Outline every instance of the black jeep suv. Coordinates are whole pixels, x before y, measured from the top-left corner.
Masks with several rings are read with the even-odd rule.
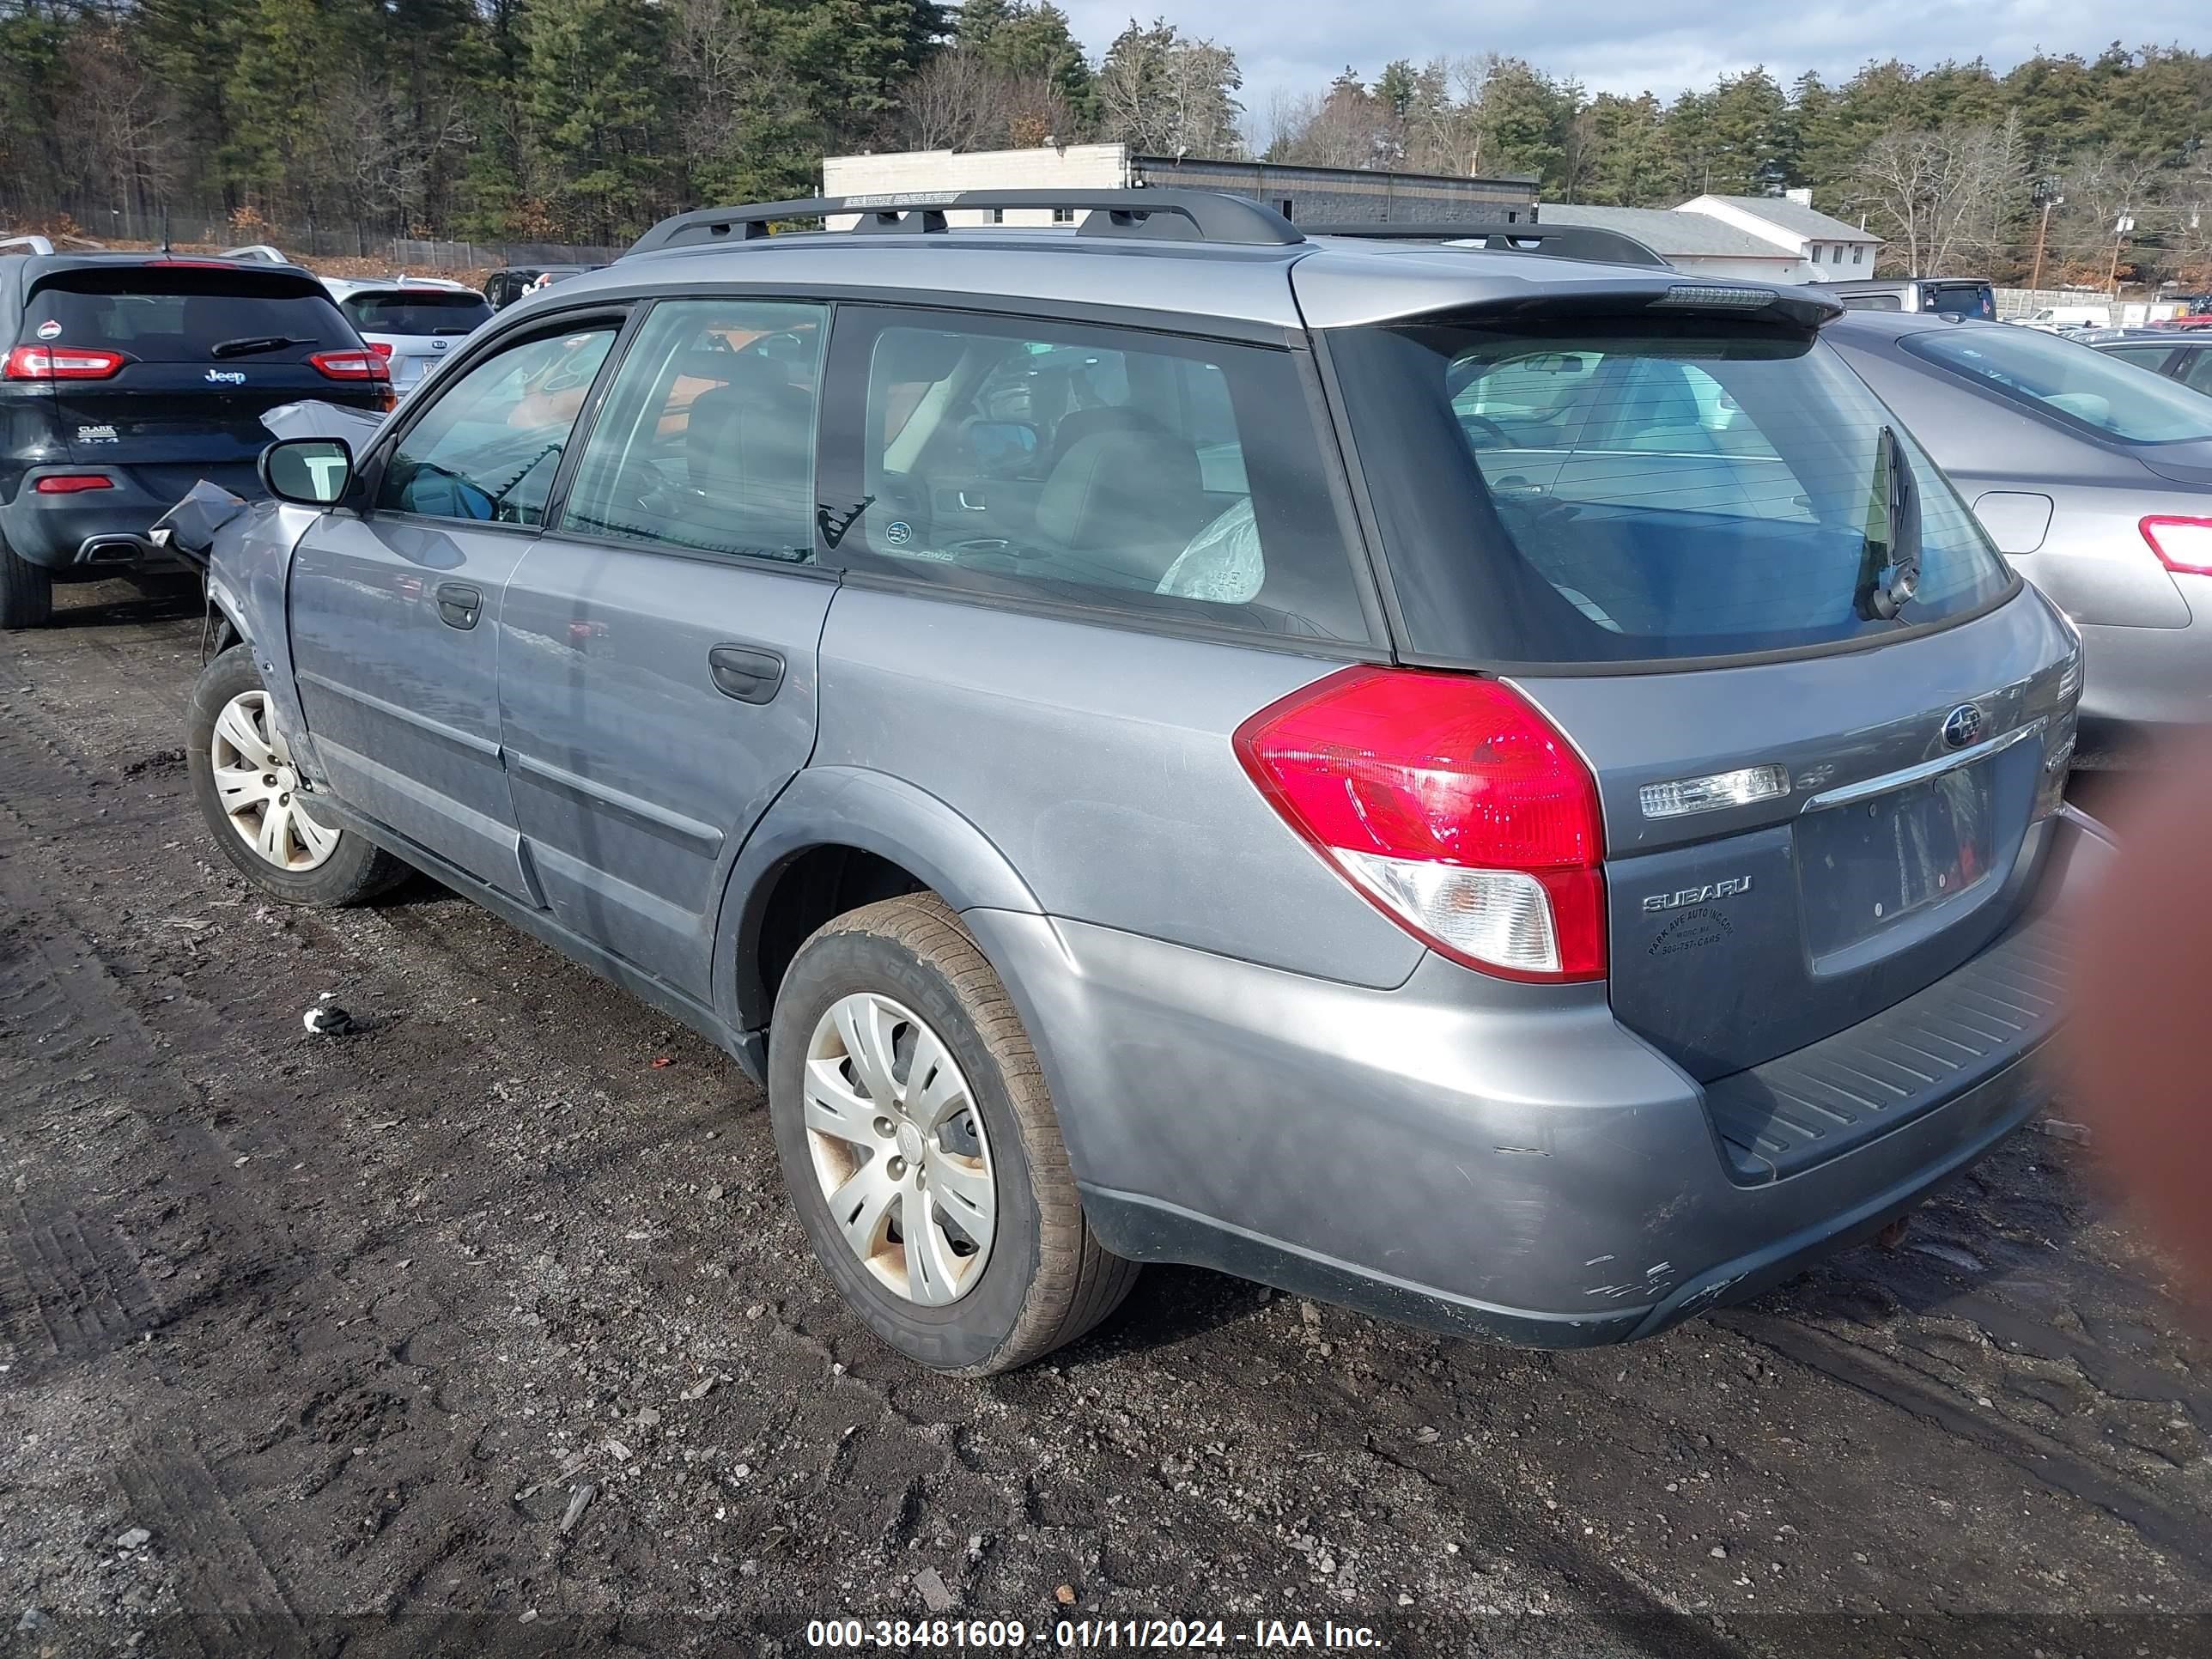
[[[173,254],[58,253],[39,250],[0,260],[0,629],[38,627],[49,619],[53,582],[159,567],[163,557],[147,531],[198,479],[209,478],[244,496],[261,495],[255,461],[270,438],[258,417],[274,406],[313,398],[381,411],[392,401],[389,374],[309,271],[296,266]]]

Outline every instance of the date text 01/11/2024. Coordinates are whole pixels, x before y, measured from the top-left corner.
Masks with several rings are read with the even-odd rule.
[[[1248,1627],[1233,1627],[1221,1620],[1061,1620],[1046,1626],[998,1619],[863,1620],[855,1618],[810,1621],[805,1636],[809,1647],[830,1650],[952,1650],[1016,1649],[1035,1643],[1075,1650],[1194,1650],[1208,1649],[1381,1650],[1383,1642],[1370,1627],[1302,1620],[1254,1620]]]

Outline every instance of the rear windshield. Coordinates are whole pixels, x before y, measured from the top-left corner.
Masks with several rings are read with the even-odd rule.
[[[42,283],[27,301],[21,336],[22,341],[112,349],[142,362],[192,362],[228,358],[264,362],[301,361],[313,351],[360,345],[357,337],[325,294],[303,278],[262,276],[250,271],[190,267],[119,266],[65,273]]]
[[[482,296],[472,293],[431,292],[365,293],[350,296],[341,302],[341,309],[362,334],[410,336],[465,336],[493,315],[492,307]]]
[[[1684,319],[1676,325],[1589,323],[1506,329],[1455,324],[1350,329],[1331,339],[1411,645],[1423,654],[1482,663],[1589,664],[1702,659],[1868,640],[1972,612],[2011,590],[2014,580],[1936,466],[1830,350],[1803,336]],[[1919,489],[1918,592],[1891,621],[1864,614],[1866,585],[1891,546],[1887,456],[1900,454]]]
[[[2088,346],[2036,330],[1999,325],[1991,327],[1929,330],[1905,337],[1905,350],[1978,381],[2009,399],[2035,407],[2100,435],[2144,445],[2212,440],[2212,398]]]
[[[1992,289],[1987,284],[1952,284],[1945,285],[1923,285],[1923,310],[1937,313],[1991,319],[1995,316]]]

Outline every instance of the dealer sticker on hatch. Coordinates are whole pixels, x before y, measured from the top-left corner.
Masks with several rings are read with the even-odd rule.
[[[112,424],[81,425],[76,430],[75,441],[82,444],[112,443],[119,441],[116,429]]]
[[[43,342],[58,338],[63,331],[63,325],[57,319],[48,319],[39,325],[36,331],[36,337]]]

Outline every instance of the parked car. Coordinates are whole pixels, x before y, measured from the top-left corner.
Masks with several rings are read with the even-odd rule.
[[[2117,331],[2085,341],[2107,355],[2162,375],[2198,392],[2212,396],[2212,332],[2178,333],[2164,328]]]
[[[485,329],[365,447],[307,436],[268,450],[270,501],[215,534],[210,591],[234,638],[198,683],[187,730],[192,790],[224,854],[273,899],[344,904],[422,869],[710,1036],[762,1080],[789,1192],[826,1275],[879,1337],[928,1366],[983,1372],[1035,1359],[1105,1316],[1145,1261],[1194,1261],[1397,1319],[1560,1347],[1644,1336],[1882,1229],[2025,1119],[2044,1097],[2029,1060],[2053,1027],[2062,947],[2045,907],[2096,865],[2103,842],[2062,799],[2081,663],[2074,632],[1998,558],[1932,460],[1820,339],[1838,307],[1815,291],[1708,283],[1662,267],[1319,237],[1241,198],[1160,190],[981,193],[864,211],[871,232],[755,235],[772,221],[860,211],[841,201],[694,212]],[[945,208],[1088,212],[1079,229],[945,229]]]
[[[2112,323],[2112,308],[2107,304],[2041,307],[2024,317],[2012,319],[2017,325],[2048,332],[2063,333],[2108,328]]]
[[[1980,278],[1914,276],[1891,278],[1867,278],[1822,284],[1822,290],[1836,297],[1847,309],[1959,315],[1992,320],[1996,316],[1994,292],[1988,280]]]
[[[603,267],[588,264],[550,264],[509,267],[495,271],[486,281],[483,295],[494,310],[502,310],[538,288]]]
[[[386,279],[325,278],[325,285],[364,341],[386,362],[396,392],[408,391],[475,329],[491,318],[494,310],[483,296],[460,283],[434,278],[395,277]]]
[[[2014,565],[2057,601],[2085,635],[2087,664],[2076,766],[2124,766],[2157,733],[2212,718],[2212,400],[2082,343],[2021,329],[1936,318],[1857,314],[1827,331],[1842,355],[1924,442]]]
[[[255,460],[267,438],[258,416],[270,407],[313,398],[381,410],[392,401],[388,374],[309,271],[258,257],[233,259],[157,253],[54,252],[48,243],[25,241],[31,251],[0,261],[0,628],[38,627],[49,620],[53,582],[160,568],[169,562],[147,535],[153,523],[194,480],[207,477],[241,493],[257,493]]]

